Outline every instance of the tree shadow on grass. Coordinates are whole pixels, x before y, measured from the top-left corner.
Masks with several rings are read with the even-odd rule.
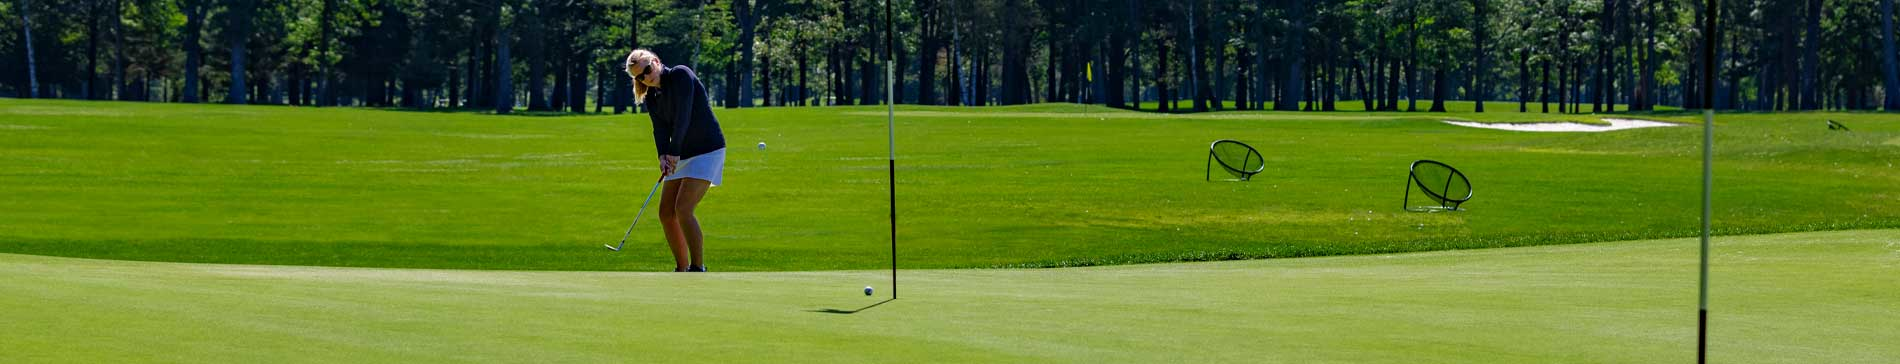
[[[844,310],[831,308],[815,310],[808,310],[807,312],[834,314],[853,314],[864,311],[895,300],[895,298],[891,298],[854,310]]]

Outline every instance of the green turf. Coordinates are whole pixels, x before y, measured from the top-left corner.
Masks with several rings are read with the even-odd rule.
[[[1488,112],[1497,112],[1516,113],[1520,105],[1514,101],[1489,101],[1485,104]],[[1335,112],[1356,112],[1368,110],[1363,102],[1356,100],[1343,100],[1335,102]],[[1469,113],[1475,111],[1477,103],[1470,101],[1454,101],[1446,101],[1446,110],[1455,113]],[[1179,113],[1192,113],[1193,102],[1189,100],[1175,101],[1170,112]],[[1557,116],[1566,116],[1558,113],[1540,113],[1543,107],[1541,103],[1532,102],[1524,105],[1528,112]],[[1141,111],[1156,111],[1162,103],[1154,101],[1145,101],[1135,104]],[[1417,102],[1417,113],[1429,113],[1432,102],[1427,99]],[[1223,109],[1214,111],[1234,111],[1236,103],[1232,101],[1222,101]],[[1657,111],[1680,111],[1680,108],[1662,105],[1657,105]],[[1405,110],[1408,105],[1407,101],[1399,100],[1398,110]],[[1614,109],[1627,111],[1629,105],[1617,104]],[[1270,111],[1274,106],[1274,102],[1268,101],[1264,108]],[[1589,114],[1575,113],[1568,116],[1587,117]],[[1559,110],[1558,104],[1551,103],[1551,110]],[[1322,104],[1313,104],[1314,108],[1323,108]],[[1587,110],[1591,107],[1586,105],[1579,110]],[[1301,103],[1301,109],[1305,108],[1307,104]]]
[[[1697,226],[1700,130],[1691,126],[1596,134],[1519,133],[1448,126],[1437,120],[1524,121],[1590,119],[1532,113],[1295,113],[1247,112],[1163,115],[1055,104],[995,108],[901,107],[897,129],[899,230],[904,268],[1067,266],[1398,252],[1693,236]],[[626,253],[610,254],[598,246],[617,240],[656,174],[646,116],[523,116],[347,109],[18,100],[0,102],[0,252],[157,261],[352,266],[554,270],[659,270],[671,267],[656,224],[644,221]],[[718,109],[731,145],[725,186],[715,188],[699,212],[708,233],[709,266],[722,271],[876,269],[889,265],[885,127],[883,107]],[[1722,234],[1900,227],[1900,118],[1880,113],[1724,114],[1718,130],[1716,226]],[[1468,172],[1477,194],[1464,213],[1401,212],[1406,164],[1416,159],[1438,159]],[[1239,139],[1260,148],[1271,163],[1253,182],[1202,182],[1206,146],[1215,139]],[[1853,133],[1828,132],[1822,119],[1837,119],[1855,128]],[[1690,122],[1691,113],[1661,112],[1641,116]]]
[[[1035,270],[905,270],[899,300],[863,309],[884,299],[857,293],[866,284],[888,290],[886,271],[733,273],[507,272],[219,265],[109,261],[0,254],[0,362],[351,362],[639,362],[908,363],[921,362],[1588,363],[1690,362],[1694,356],[1697,242],[1690,239],[1386,255]],[[1892,290],[1900,285],[1900,229],[1719,238],[1715,243],[1709,346],[1712,363],[1888,363],[1900,355],[1900,302]]]

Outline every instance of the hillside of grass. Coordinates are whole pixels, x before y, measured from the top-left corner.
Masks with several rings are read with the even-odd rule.
[[[1657,128],[1595,134],[1521,133],[1448,126],[1441,119],[1547,121],[1540,113],[1305,113],[1239,112],[1167,115],[1053,104],[994,108],[900,107],[896,128],[899,264],[909,268],[1042,267],[1362,254],[1686,237],[1699,227],[1700,127]],[[643,220],[625,252],[610,254],[598,246],[618,240],[658,172],[646,115],[544,117],[381,110],[23,100],[0,102],[0,243],[0,253],[181,262],[428,268],[558,270],[663,270],[671,267],[657,223]],[[699,212],[707,233],[708,265],[723,271],[874,269],[890,265],[885,117],[882,107],[718,109],[730,147],[724,185],[714,188]],[[1900,227],[1900,119],[1886,114],[1840,113],[1723,114],[1717,128],[1715,228],[1719,235]],[[1400,209],[1408,163],[1420,158],[1448,162],[1469,174],[1477,195],[1461,213],[1411,213]],[[1239,139],[1263,151],[1268,169],[1250,182],[1203,182],[1209,141]],[[1664,112],[1639,117],[1690,122],[1696,115]],[[1822,124],[1830,118],[1853,126],[1854,132],[1830,132]]]

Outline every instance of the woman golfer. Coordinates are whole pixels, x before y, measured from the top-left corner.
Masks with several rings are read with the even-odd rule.
[[[706,89],[691,69],[685,66],[665,66],[657,55],[645,49],[631,51],[625,62],[626,71],[634,80],[634,92],[636,101],[646,105],[650,115],[659,162],[664,184],[658,213],[675,262],[675,272],[706,272],[702,257],[703,233],[694,212],[710,187],[720,184],[725,154],[725,141],[720,127],[711,110]]]

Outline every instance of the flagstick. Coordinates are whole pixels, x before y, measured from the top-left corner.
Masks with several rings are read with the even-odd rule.
[[[1696,347],[1698,364],[1706,362],[1710,239],[1712,199],[1712,161],[1714,105],[1715,38],[1716,24],[1719,14],[1718,0],[1707,0],[1705,5],[1707,10],[1704,21],[1703,38],[1704,83],[1703,92],[1704,123],[1703,134],[1702,202],[1699,279],[1699,298]]]
[[[897,239],[895,177],[894,126],[894,106],[899,100],[894,99],[895,70],[894,43],[893,39],[894,29],[890,0],[885,0],[885,16],[887,25],[886,40],[887,72],[887,119],[888,165],[890,208],[890,224],[891,238],[890,242],[891,262],[891,299],[897,299],[897,254],[896,245]]]

